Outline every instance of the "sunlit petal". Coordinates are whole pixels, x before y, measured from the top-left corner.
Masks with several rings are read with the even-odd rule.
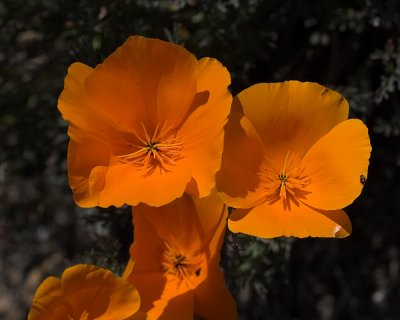
[[[236,209],[231,215],[228,224],[230,230],[234,232],[239,232],[263,238],[270,238],[284,236],[292,236],[301,238],[308,237],[331,237],[342,238],[347,236],[352,232],[351,223],[347,215],[343,210],[325,211],[315,209],[305,205],[293,206],[290,211],[284,211],[279,203],[271,205],[265,203],[250,209]]]
[[[369,158],[371,151],[367,127],[359,120],[352,119],[341,123],[334,128],[314,145],[305,156],[303,160],[303,165],[311,182],[307,189],[309,193],[303,201],[304,203],[317,208],[327,210],[332,210],[342,208],[352,203],[360,194],[368,175]]]

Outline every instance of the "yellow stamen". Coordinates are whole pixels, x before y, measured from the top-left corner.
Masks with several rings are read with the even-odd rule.
[[[171,166],[176,165],[176,161],[182,158],[181,150],[183,144],[176,136],[176,131],[167,127],[166,122],[161,128],[158,123],[151,137],[143,122],[141,125],[143,131],[142,135],[135,132],[135,135],[142,144],[142,146],[134,145],[128,145],[131,147],[136,149],[136,151],[123,155],[117,156],[122,163],[129,164],[137,167],[146,171],[146,174],[150,174],[158,167],[168,172],[167,166]]]
[[[308,192],[306,188],[311,182],[311,181],[304,172],[304,168],[301,167],[301,160],[293,154],[290,158],[288,150],[281,171],[275,170],[280,166],[275,162],[273,162],[267,158],[262,170],[259,174],[263,179],[267,199],[271,204],[276,202],[282,200],[285,209],[290,207],[291,201],[297,205],[299,204],[299,199],[303,199]]]
[[[177,280],[180,286],[183,282],[190,286],[193,285],[193,281],[200,275],[201,271],[202,258],[199,256],[191,256],[187,254],[183,254],[180,249],[179,251],[167,242],[165,244],[165,249],[163,254],[162,267],[166,274],[174,276]]]

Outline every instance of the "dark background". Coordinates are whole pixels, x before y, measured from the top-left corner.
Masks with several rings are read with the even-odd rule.
[[[400,309],[400,174],[400,105],[400,6],[398,0],[308,1],[249,0],[109,1],[0,0],[0,319],[25,319],[34,292],[40,282],[48,275],[59,275],[65,267],[78,262],[95,263],[121,273],[132,237],[129,208],[113,209],[80,209],[73,202],[66,178],[67,125],[62,119],[56,106],[68,65],[77,60],[95,66],[133,33],[172,41],[183,45],[198,57],[211,56],[221,61],[231,71],[233,95],[256,82],[273,82],[293,79],[319,82],[342,93],[350,101],[352,117],[361,118],[368,125],[373,148],[368,181],[362,194],[347,210],[353,223],[353,234],[345,239],[286,239],[262,240],[228,233],[223,252],[223,265],[228,283],[237,300],[241,319],[399,319]]]

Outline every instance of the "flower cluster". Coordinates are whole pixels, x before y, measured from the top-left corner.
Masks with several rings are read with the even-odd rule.
[[[371,149],[367,128],[360,120],[348,119],[349,105],[341,95],[316,83],[287,82],[255,85],[244,90],[233,99],[229,91],[230,74],[222,64],[213,58],[197,59],[183,47],[159,40],[135,36],[130,38],[101,64],[93,68],[77,62],[70,66],[58,104],[59,110],[69,123],[68,176],[76,203],[81,207],[131,205],[134,230],[134,239],[130,251],[130,259],[121,278],[108,271],[91,265],[77,265],[66,269],[60,279],[52,277],[46,279],[37,290],[28,319],[78,319],[82,320],[99,319],[237,319],[236,304],[224,283],[223,274],[219,267],[220,253],[226,227],[233,231],[266,238],[282,236],[345,237],[351,233],[351,223],[343,208],[353,202],[365,185]],[[228,205],[234,209],[228,218]]]

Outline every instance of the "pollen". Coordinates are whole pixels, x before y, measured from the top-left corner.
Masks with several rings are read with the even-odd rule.
[[[279,165],[279,162],[271,160],[267,158],[262,168],[262,170],[259,174],[262,178],[264,189],[265,187],[267,201],[271,204],[280,201],[283,203],[284,209],[290,209],[291,203],[299,206],[299,200],[305,199],[308,192],[306,187],[310,185],[311,181],[305,173],[304,169],[301,165],[301,161],[295,154],[291,154],[288,150],[283,165]]]
[[[134,133],[139,143],[137,144],[129,144],[129,147],[134,149],[133,152],[117,156],[122,163],[128,164],[136,167],[140,170],[143,170],[150,175],[157,167],[164,171],[168,171],[168,166],[175,166],[177,161],[182,158],[181,149],[182,151],[182,142],[176,135],[176,130],[169,128],[165,122],[161,129],[158,123],[152,135],[150,135],[145,125],[141,123],[142,130]]]
[[[200,276],[201,270],[202,261],[202,257],[198,255],[191,255],[183,253],[182,250],[178,250],[167,242],[166,241],[164,253],[163,251],[162,268],[166,275],[170,275],[178,281],[178,286],[184,283],[189,286],[193,286],[196,279]]]

